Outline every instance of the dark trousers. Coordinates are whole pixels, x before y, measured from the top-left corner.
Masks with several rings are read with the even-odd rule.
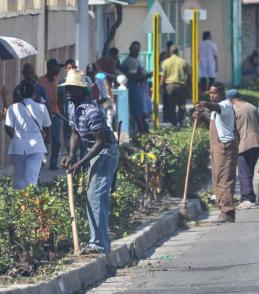
[[[254,202],[256,201],[256,197],[255,193],[253,189],[253,183],[254,171],[255,167],[259,154],[259,148],[252,148],[238,155],[238,170],[240,186],[241,197],[241,201],[250,200],[248,201]]]
[[[62,120],[59,115],[55,114],[52,114],[52,118],[51,137],[51,149],[50,164],[50,168],[57,168],[59,152],[61,144],[61,140],[60,135],[61,137]]]
[[[188,93],[187,86],[183,84],[177,84],[171,83],[173,84],[166,84],[165,89],[166,94],[168,97],[168,104],[169,114],[168,112],[170,123],[171,121],[172,125],[177,126],[178,123],[182,124],[185,114],[186,110],[185,106]],[[178,114],[177,116],[176,110],[176,106],[178,106]]]
[[[214,82],[215,82],[215,78],[209,78],[204,77],[200,78],[200,88],[201,92],[203,92],[207,91]]]
[[[171,121],[170,116],[169,101],[169,97],[166,91],[165,86],[164,84],[163,89],[163,96],[162,94],[163,98],[163,118],[164,122],[166,122]]]

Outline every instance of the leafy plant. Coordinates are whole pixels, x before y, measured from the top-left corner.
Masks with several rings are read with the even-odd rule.
[[[11,275],[33,275],[43,263],[52,261],[68,253],[72,247],[71,222],[67,192],[67,181],[65,177],[59,177],[47,183],[41,183],[38,187],[30,186],[23,190],[14,190],[10,178],[2,178],[0,182],[0,274],[7,273]],[[110,226],[113,237],[119,237],[127,235],[133,222],[133,215],[143,208],[147,211],[154,203],[158,203],[164,195],[170,195],[178,197],[182,195],[192,129],[186,128],[179,130],[171,128],[157,130],[139,138],[130,144],[124,144],[121,148],[120,166],[117,176],[116,190],[111,197],[110,206]],[[194,145],[192,167],[190,179],[190,194],[201,185],[203,179],[208,176],[209,144],[207,129],[197,128]],[[81,173],[74,178],[74,194],[79,237],[81,242],[86,242],[88,238],[88,225],[86,213],[86,188],[87,174]]]

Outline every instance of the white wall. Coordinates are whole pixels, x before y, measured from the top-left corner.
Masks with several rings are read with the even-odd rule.
[[[200,40],[203,31],[211,31],[213,41],[217,44],[218,50],[219,71],[217,76],[217,80],[231,85],[232,79],[232,49],[231,40],[232,36],[231,27],[231,0],[199,0],[200,5],[201,4],[202,8],[207,10],[207,21],[200,21]]]
[[[119,49],[121,53],[127,53],[129,46],[131,42],[136,40],[141,43],[141,51],[146,51],[147,49],[146,44],[147,46],[147,35],[140,33],[139,28],[145,17],[147,13],[147,7],[145,3],[147,1],[138,1],[141,3],[136,5],[130,5],[123,8],[123,20],[121,25],[116,33],[115,42],[115,46]]]
[[[76,13],[73,11],[49,11],[48,24],[49,22],[48,33],[48,49],[51,50],[57,48],[63,47],[65,45],[67,46],[72,45],[76,43]]]

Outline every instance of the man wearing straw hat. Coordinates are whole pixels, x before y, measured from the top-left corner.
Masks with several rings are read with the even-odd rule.
[[[115,172],[118,165],[119,156],[118,145],[113,133],[107,125],[103,113],[96,104],[93,103],[86,95],[86,89],[88,85],[86,85],[84,72],[76,69],[71,69],[67,75],[65,83],[59,86],[65,86],[68,98],[72,103],[69,109],[69,122],[72,129],[72,134],[70,140],[70,155],[62,159],[62,165],[68,169],[68,173],[76,173],[84,163],[89,163],[88,176],[88,183],[86,188],[87,194],[87,210],[90,229],[90,241],[88,247],[83,251],[88,252],[106,253],[110,251],[110,243],[108,235],[109,199],[110,190]],[[80,139],[87,144],[88,150],[82,159],[74,163],[77,149]]]

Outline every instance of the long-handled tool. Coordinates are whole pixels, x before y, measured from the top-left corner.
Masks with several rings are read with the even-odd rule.
[[[189,178],[191,166],[192,155],[193,151],[193,147],[194,137],[198,119],[196,118],[194,121],[193,127],[191,140],[189,152],[186,175],[185,180],[184,192],[182,202],[180,206],[180,213],[185,220],[189,219],[188,209],[187,204],[187,197],[189,185]]]
[[[122,121],[119,121],[117,129],[117,142],[119,146],[120,141],[121,129],[122,125]],[[115,171],[114,177],[112,182],[111,191],[111,195],[114,191],[115,193],[116,186],[117,174],[118,168],[116,172]]]
[[[74,251],[74,255],[78,256],[80,251],[79,240],[78,235],[76,218],[74,202],[73,183],[73,177],[72,173],[67,173],[68,192],[69,202],[70,212],[71,216],[72,230],[73,237]]]

